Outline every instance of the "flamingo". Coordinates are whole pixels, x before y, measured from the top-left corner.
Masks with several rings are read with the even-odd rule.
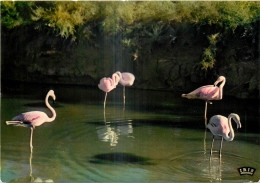
[[[219,157],[221,158],[221,154],[223,138],[227,141],[233,141],[235,135],[232,127],[231,120],[232,118],[237,124],[237,128],[241,128],[240,118],[237,114],[233,113],[231,113],[227,118],[221,115],[215,115],[211,117],[207,127],[211,132],[213,135],[212,143],[210,153],[210,158],[212,154],[213,145],[214,141],[214,136],[221,136],[221,141],[219,153]]]
[[[135,78],[135,77],[132,73],[126,72],[122,73],[118,71],[115,73],[119,76],[120,80],[119,82],[123,87],[123,94],[124,108],[125,106],[125,86],[132,86],[134,82]]]
[[[52,122],[54,121],[56,117],[56,113],[54,109],[52,108],[48,102],[48,98],[51,96],[55,102],[56,97],[53,90],[50,90],[47,94],[45,99],[45,103],[46,105],[52,113],[52,117],[47,117],[49,116],[45,113],[41,111],[33,111],[22,113],[12,119],[12,121],[6,121],[6,124],[9,125],[20,126],[27,127],[31,128],[31,134],[30,141],[31,153],[32,151],[33,146],[32,143],[33,131],[37,125],[38,126],[39,126],[46,122]]]
[[[105,107],[106,103],[107,93],[114,89],[117,86],[120,79],[118,75],[115,72],[112,76],[112,80],[111,78],[107,78],[105,77],[101,79],[99,84],[98,85],[99,89],[100,89],[106,93],[105,95],[104,104],[104,110],[105,112]]]
[[[203,86],[187,94],[182,94],[182,97],[190,99],[200,99],[205,100],[205,116],[204,114],[205,120],[205,128],[207,125],[207,103],[212,103],[209,101],[214,100],[221,100],[223,96],[223,88],[225,84],[226,80],[227,79],[223,76],[220,76],[214,84],[215,85],[209,85]],[[217,87],[218,83],[222,83],[219,86],[218,85]]]

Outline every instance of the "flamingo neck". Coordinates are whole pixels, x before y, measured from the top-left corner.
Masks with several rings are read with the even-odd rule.
[[[115,74],[112,75],[112,78],[114,86],[116,87],[116,84],[117,86],[120,80],[120,76],[117,76],[119,75],[115,73]]]
[[[122,78],[122,76],[121,72],[118,71],[114,74],[117,74],[119,77],[120,80]]]
[[[47,122],[51,122],[55,120],[56,116],[56,112],[55,111],[50,105],[48,101],[48,99],[50,95],[48,94],[45,99],[45,103],[48,108],[49,108],[52,113],[52,117],[47,120]]]
[[[228,125],[230,130],[230,134],[228,137],[228,134],[223,135],[224,139],[228,141],[232,141],[233,140],[235,135],[234,132],[231,122],[231,120],[233,116],[229,116],[228,119]]]
[[[223,80],[219,87],[220,93],[220,99],[222,99],[223,95],[223,88],[225,84],[226,80]]]

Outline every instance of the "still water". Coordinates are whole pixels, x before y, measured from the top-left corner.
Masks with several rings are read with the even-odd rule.
[[[225,96],[222,101],[215,101],[212,105],[208,105],[208,117],[217,114],[227,115],[232,112],[239,114],[241,118],[242,129],[235,130],[235,139],[231,142],[223,142],[222,156],[221,161],[218,156],[219,140],[216,141],[211,162],[209,160],[209,153],[212,137],[211,133],[204,128],[204,102],[199,100],[190,100],[181,98],[179,94],[171,92],[138,90],[126,88],[126,107],[123,111],[122,87],[108,93],[105,117],[103,107],[104,93],[97,88],[63,87],[65,86],[40,87],[30,86],[31,90],[26,90],[27,87],[18,87],[14,90],[10,89],[3,91],[1,101],[1,181],[6,182],[241,182],[260,181],[260,163],[259,106],[258,101],[237,99]],[[50,114],[44,103],[44,99],[49,89],[54,89],[56,96],[56,100],[54,104],[49,100],[50,104],[56,109],[57,119],[51,123],[46,123],[34,130],[33,142],[34,148],[32,154],[29,147],[30,129],[5,125],[5,121],[22,112],[37,110],[44,111]],[[241,176],[238,172],[239,167],[252,167],[256,169],[254,176],[246,175]]]

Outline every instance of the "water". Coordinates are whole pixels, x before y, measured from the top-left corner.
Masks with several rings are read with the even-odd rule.
[[[108,94],[105,117],[104,122],[103,103],[105,93],[96,88],[53,86],[57,98],[54,104],[49,100],[50,104],[54,107],[58,115],[54,122],[44,124],[34,130],[33,142],[34,148],[32,154],[29,147],[30,129],[5,125],[5,121],[22,112],[40,110],[50,113],[43,102],[49,86],[30,85],[29,90],[27,85],[18,85],[15,90],[8,88],[3,91],[1,106],[1,180],[5,182],[241,182],[258,181],[260,177],[260,159],[259,110],[258,101],[241,100],[225,96],[222,101],[215,101],[212,105],[208,105],[208,115],[221,114],[226,116],[233,111],[241,116],[242,129],[235,130],[235,139],[231,142],[224,141],[221,161],[218,156],[219,140],[215,142],[212,160],[209,162],[209,153],[212,137],[211,133],[204,130],[204,101],[183,99],[180,95],[169,92],[147,91],[126,88],[126,108],[123,112],[122,97],[122,88],[118,88]],[[241,167],[252,167],[257,170],[253,176],[246,175],[240,176],[237,169]]]

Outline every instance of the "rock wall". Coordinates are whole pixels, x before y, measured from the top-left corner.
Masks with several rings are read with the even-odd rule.
[[[217,54],[216,63],[213,69],[202,70],[200,63],[202,56],[203,49],[208,46],[207,38],[202,34],[197,34],[195,29],[180,26],[176,28],[176,36],[173,42],[157,42],[152,45],[144,40],[138,40],[141,44],[136,57],[133,54],[130,49],[121,44],[122,37],[119,35],[112,36],[103,34],[96,37],[92,43],[90,44],[80,40],[75,41],[62,39],[54,35],[51,36],[43,33],[31,32],[27,30],[2,31],[2,80],[28,82],[67,84],[74,84],[92,86],[96,86],[102,77],[110,77],[116,71],[125,71],[134,73],[136,76],[134,87],[143,89],[168,90],[182,93],[186,93],[202,85],[211,84],[216,80],[219,75],[224,75],[228,79],[225,88],[226,94],[242,98],[259,97],[259,44],[257,39],[257,44],[245,43],[245,40],[238,40],[233,37],[224,45],[219,47]]]

